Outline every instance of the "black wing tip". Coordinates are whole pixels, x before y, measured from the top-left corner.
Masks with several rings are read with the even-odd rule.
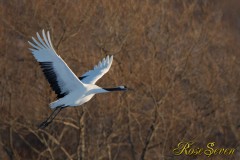
[[[77,77],[80,79],[78,80],[82,80],[87,77],[87,75],[85,76]]]

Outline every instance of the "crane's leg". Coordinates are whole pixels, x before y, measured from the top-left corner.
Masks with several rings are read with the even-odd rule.
[[[43,129],[49,125],[57,115],[63,108],[64,107],[59,106],[61,107],[56,107],[49,117],[39,125],[38,129],[41,129],[39,128]]]

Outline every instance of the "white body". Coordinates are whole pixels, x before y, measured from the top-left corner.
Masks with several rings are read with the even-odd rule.
[[[92,91],[97,91],[100,93],[108,92],[95,85],[91,85],[89,84],[88,86],[89,90],[85,90],[85,91],[78,89],[74,90],[74,91],[64,97],[59,99],[56,101],[51,103],[50,106],[52,109],[57,107],[60,106],[65,105],[62,107],[67,106],[79,106],[89,101],[89,100],[97,93]]]

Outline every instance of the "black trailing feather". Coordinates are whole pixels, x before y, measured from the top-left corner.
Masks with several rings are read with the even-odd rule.
[[[58,84],[57,77],[54,71],[54,69],[52,63],[53,62],[39,62],[40,65],[46,78],[48,81],[51,87],[55,92],[57,95],[57,97],[58,99],[63,97],[68,94],[67,92],[61,93],[61,89],[59,85]]]

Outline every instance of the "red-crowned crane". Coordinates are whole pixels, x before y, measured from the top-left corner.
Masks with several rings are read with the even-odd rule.
[[[37,33],[37,40],[32,37],[34,43],[28,42],[33,48],[29,48],[35,58],[39,63],[43,71],[46,78],[50,84],[51,88],[55,91],[58,99],[50,104],[50,106],[53,110],[52,114],[43,122],[40,124],[39,128],[44,128],[50,124],[60,111],[64,108],[74,106],[79,106],[89,101],[95,94],[99,93],[103,93],[115,91],[126,91],[127,87],[123,86],[119,86],[114,88],[102,88],[94,84],[104,75],[104,74],[108,72],[111,66],[113,60],[113,56],[108,56],[101,61],[91,70],[87,72],[80,77],[77,77],[68,66],[61,57],[57,54],[52,45],[49,32],[48,31],[46,36],[44,29],[42,32],[42,37]]]

